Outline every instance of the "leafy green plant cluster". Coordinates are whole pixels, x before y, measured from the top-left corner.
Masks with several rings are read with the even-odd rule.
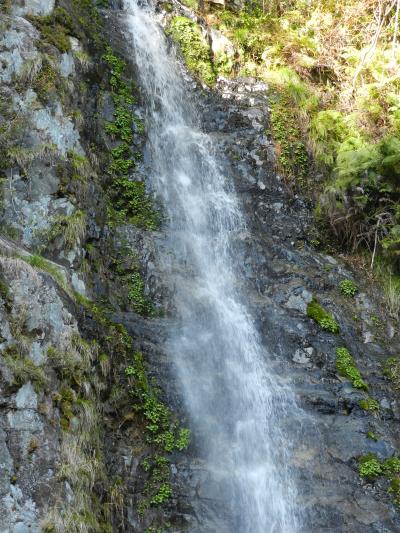
[[[145,288],[143,278],[138,270],[131,275],[131,286],[128,294],[128,298],[131,302],[134,310],[141,315],[150,316],[154,315],[154,307],[151,301],[145,294],[144,290]]]
[[[146,373],[143,357],[142,353],[137,351],[133,355],[133,364],[129,366],[125,369],[125,374],[130,380],[132,386],[131,392],[135,402],[136,409],[141,412],[147,422],[146,427],[149,441],[158,445],[166,452],[170,452],[175,449],[182,450],[188,446],[190,437],[190,431],[184,428],[179,428],[178,422],[173,418],[173,414],[166,405],[161,402],[158,391],[151,383]]]
[[[222,31],[228,35],[240,51],[242,57],[242,61],[249,62],[253,62],[256,64],[262,60],[262,56],[267,46],[268,32],[272,27],[273,23],[272,19],[260,7],[255,4],[246,3],[245,8],[237,13],[227,10],[220,14],[218,26]]]
[[[142,516],[150,506],[162,505],[166,501],[172,496],[172,489],[169,481],[170,477],[170,465],[168,459],[161,455],[156,454],[152,457],[146,458],[142,463],[143,469],[149,474],[149,478],[145,482],[143,493],[143,497],[138,506],[138,511]]]
[[[369,479],[373,479],[378,477],[383,474],[383,468],[380,461],[373,454],[369,454],[359,458],[359,472],[360,476]]]
[[[353,281],[349,279],[344,279],[346,280],[342,280],[339,284],[339,288],[342,294],[348,297],[353,297],[357,294],[358,290],[359,290],[357,286]]]
[[[347,348],[342,347],[336,349],[336,367],[339,374],[349,379],[352,383],[353,387],[357,389],[368,390],[368,385],[362,378],[353,358]]]
[[[359,404],[362,409],[366,411],[373,412],[379,412],[380,406],[379,407],[379,403],[376,399],[369,397],[368,398],[360,400]]]
[[[328,332],[336,334],[340,332],[340,329],[338,324],[332,315],[327,312],[318,302],[314,297],[307,307],[307,315],[320,325],[320,327]]]
[[[367,480],[367,481],[372,482],[380,477],[385,477],[389,483],[388,493],[392,496],[396,505],[400,505],[400,457],[392,457],[383,461],[378,459],[375,454],[367,454],[367,455],[359,457],[358,461],[359,463],[359,475]]]
[[[133,355],[133,363],[124,370],[128,379],[129,387],[134,403],[134,409],[142,414],[146,424],[147,440],[158,448],[159,452],[154,457],[145,459],[142,465],[144,470],[149,473],[149,477],[144,486],[143,496],[138,507],[139,514],[143,514],[151,505],[161,505],[173,494],[169,483],[170,473],[169,461],[164,457],[163,453],[186,449],[190,440],[190,431],[185,428],[181,428],[170,410],[159,398],[159,393],[153,383],[148,379],[142,353],[137,351]]]
[[[135,163],[140,156],[132,152],[130,145],[133,140],[133,124],[135,124],[137,133],[142,134],[144,130],[142,121],[135,115],[133,107],[136,101],[133,95],[133,87],[124,81],[123,77],[126,66],[126,62],[114,54],[111,48],[107,47],[106,52],[103,57],[110,69],[110,82],[114,107],[114,121],[106,124],[105,128],[107,133],[120,143],[111,150],[111,160],[108,171],[113,178],[111,190],[111,204],[109,208],[109,213],[112,219],[119,223],[130,222],[135,225],[148,229],[155,229],[158,224],[158,217],[153,207],[152,200],[147,196],[145,184],[140,181],[133,181],[129,175],[130,171],[135,168]]]
[[[356,139],[346,141],[341,146],[337,156],[335,181],[328,186],[320,201],[321,212],[329,218],[330,223],[341,242],[353,250],[366,245],[373,251],[378,244],[378,250],[397,270],[400,264],[400,212],[398,208],[400,197],[400,188],[398,184],[400,173],[400,139],[392,135],[388,135],[377,143]]]
[[[188,68],[209,86],[215,84],[216,76],[211,57],[210,47],[202,33],[200,26],[195,22],[183,16],[177,16],[172,18],[168,30],[169,34],[179,45]]]

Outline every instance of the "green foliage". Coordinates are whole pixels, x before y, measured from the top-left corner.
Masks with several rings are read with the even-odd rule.
[[[172,492],[171,487],[168,483],[162,483],[159,488],[157,493],[151,498],[150,503],[153,505],[160,505],[172,496]]]
[[[129,222],[140,227],[148,229],[155,229],[158,224],[158,217],[153,207],[151,199],[147,196],[145,184],[139,181],[133,181],[128,174],[135,168],[135,161],[138,157],[137,153],[132,153],[130,146],[133,140],[133,124],[135,124],[137,133],[142,134],[144,130],[143,124],[139,118],[134,114],[133,107],[136,101],[133,95],[133,87],[124,81],[123,77],[126,67],[126,62],[114,54],[111,48],[107,47],[106,52],[103,57],[110,69],[110,83],[112,90],[112,97],[115,105],[114,114],[114,121],[106,124],[105,128],[107,133],[120,143],[111,150],[111,160],[108,170],[109,174],[113,177],[111,191],[111,200],[109,208],[109,215],[112,221],[119,223]]]
[[[389,483],[388,493],[392,496],[394,502],[398,507],[400,504],[400,457],[392,457],[381,462],[374,454],[367,454],[367,455],[359,457],[358,461],[359,463],[359,475],[367,480],[367,481],[372,482],[380,477],[385,477]]]
[[[312,119],[310,127],[310,138],[313,148],[314,154],[318,162],[332,169],[336,163],[337,153],[342,143],[349,135],[349,129],[346,124],[344,116],[341,112],[333,110],[325,110],[317,113]]]
[[[251,7],[248,3],[244,9],[237,14],[227,10],[221,13],[220,18],[221,22],[219,27],[226,32],[239,49],[244,57],[246,61],[260,62],[269,42],[269,31],[271,28],[271,19],[263,13],[261,9],[254,4]]]
[[[333,316],[323,309],[323,307],[319,304],[314,297],[307,307],[307,315],[320,325],[322,329],[330,332],[336,334],[340,332],[339,326]]]
[[[114,179],[113,186],[115,193],[113,209],[118,212],[113,214],[115,219],[122,223],[129,222],[137,226],[147,229],[156,229],[159,223],[157,214],[154,210],[151,200],[146,193],[145,183],[138,181],[132,181],[125,176]]]
[[[183,450],[189,443],[190,434],[189,430],[179,428],[176,420],[174,420],[171,412],[166,405],[160,401],[158,391],[153,387],[146,374],[143,358],[141,352],[135,352],[133,356],[133,364],[129,366],[125,369],[125,374],[131,381],[132,385],[131,392],[135,402],[135,408],[142,413],[147,422],[146,427],[149,441],[160,445],[165,451],[169,452],[175,449]]]
[[[303,140],[303,136],[298,123],[298,118],[292,113],[293,101],[287,89],[276,89],[276,91],[271,99],[272,106],[271,117],[270,115],[272,134],[274,139],[279,167],[284,176],[291,187],[303,187],[306,185],[309,168],[307,151]]]
[[[378,477],[383,474],[384,470],[381,464],[374,454],[370,454],[359,457],[359,476],[372,480]]]
[[[352,383],[353,387],[357,389],[368,390],[368,386],[362,378],[353,358],[350,353],[346,348],[342,347],[336,349],[336,367],[339,374],[349,379]]]
[[[203,35],[199,25],[193,21],[185,17],[177,16],[171,19],[168,32],[171,36],[180,46],[184,58],[188,68],[208,85],[212,86],[215,82],[216,77],[211,58],[209,45]]]
[[[362,409],[366,411],[374,412],[378,412],[380,408],[379,403],[378,401],[373,398],[369,397],[368,398],[360,400],[359,404]]]
[[[143,495],[138,507],[139,514],[143,514],[151,505],[160,505],[173,495],[169,482],[170,473],[169,462],[161,453],[171,452],[175,449],[180,450],[186,449],[190,440],[190,431],[185,428],[181,428],[170,410],[159,398],[159,392],[148,377],[146,371],[142,353],[137,351],[133,355],[132,364],[125,368],[125,374],[128,379],[129,387],[134,403],[134,410],[142,414],[144,418],[148,441],[157,447],[160,453],[151,458],[146,458],[142,464],[144,471],[148,473],[149,477],[145,484]]]
[[[347,296],[348,297],[354,297],[357,293],[359,289],[358,288],[353,281],[349,279],[345,279],[339,283],[339,288],[343,295]]]
[[[145,288],[143,278],[139,272],[134,272],[131,277],[131,287],[129,292],[128,297],[132,304],[134,310],[138,313],[143,315],[148,316],[154,315],[154,308],[149,298],[145,295],[144,290]]]

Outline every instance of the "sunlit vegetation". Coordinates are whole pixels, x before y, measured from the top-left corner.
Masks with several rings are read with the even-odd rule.
[[[189,6],[202,12],[208,22],[230,39],[236,50],[235,62],[229,75],[253,75],[269,82],[273,95],[271,120],[273,133],[277,146],[277,161],[281,171],[291,187],[304,190],[317,198],[317,218],[326,240],[329,233],[343,251],[369,254],[371,269],[376,269],[377,259],[383,261],[393,277],[400,272],[400,91],[399,0],[350,0],[308,2],[297,0],[258,2],[247,1],[240,12],[217,8],[205,12],[203,2]],[[304,179],[307,170],[307,158],[303,155],[302,142],[315,162],[318,180],[313,183]],[[295,116],[300,136],[292,129]],[[292,113],[281,113],[282,102]],[[288,132],[289,147],[285,145],[284,130]]]

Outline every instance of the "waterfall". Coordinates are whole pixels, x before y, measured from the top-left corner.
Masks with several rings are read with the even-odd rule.
[[[261,342],[240,287],[234,249],[236,235],[246,230],[245,220],[230,176],[223,175],[210,137],[201,131],[196,106],[187,90],[178,60],[151,8],[137,5],[135,0],[125,0],[126,24],[147,109],[148,148],[151,159],[152,174],[150,180],[166,211],[166,231],[171,252],[166,254],[165,263],[170,262],[170,282],[173,287],[177,321],[175,330],[171,331],[167,348],[174,361],[191,421],[214,484],[229,508],[230,522],[227,531],[234,533],[292,533],[301,528],[297,491],[290,466],[290,444],[285,426],[288,415],[293,421],[297,408],[291,389],[272,371],[271,356]]]

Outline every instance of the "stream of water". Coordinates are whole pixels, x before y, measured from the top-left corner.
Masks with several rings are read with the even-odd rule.
[[[170,334],[168,346],[176,365],[179,381],[195,433],[203,437],[199,440],[210,473],[222,499],[228,503],[230,531],[234,533],[290,533],[300,530],[301,524],[296,486],[289,464],[290,445],[285,429],[285,417],[298,409],[291,392],[272,371],[268,347],[263,346],[240,290],[234,248],[235,234],[245,230],[245,222],[232,180],[221,172],[211,138],[200,129],[197,108],[188,91],[174,48],[169,44],[152,8],[138,6],[135,0],[125,0],[127,26],[147,110],[146,122],[152,170],[151,184],[164,206],[168,220],[166,230],[172,252],[164,260],[171,263],[170,255],[174,257],[170,281],[173,286],[178,326]]]

